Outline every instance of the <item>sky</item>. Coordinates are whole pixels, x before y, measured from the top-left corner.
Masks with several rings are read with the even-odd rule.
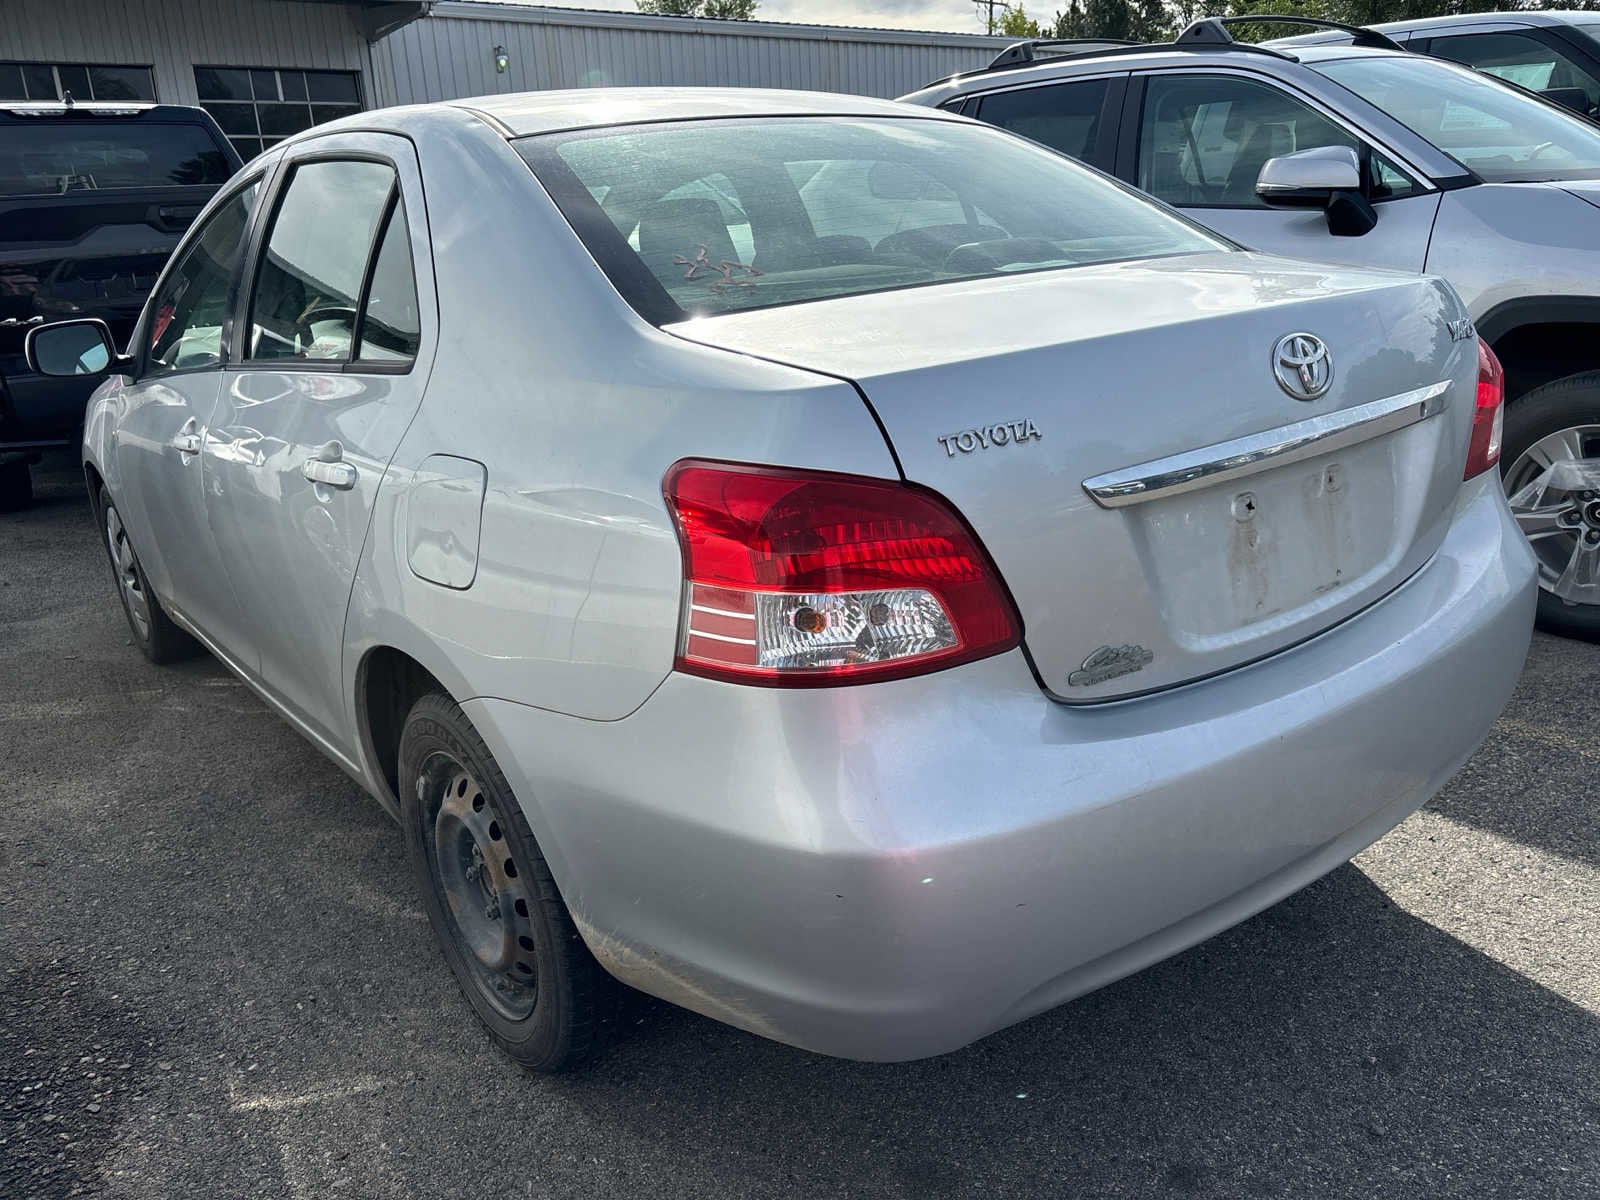
[[[973,0],[761,0],[757,18],[778,21],[979,33],[982,29]],[[633,0],[528,0],[550,6],[636,12],[637,7]],[[1036,0],[1026,5],[1030,16],[1054,15],[1049,0]]]

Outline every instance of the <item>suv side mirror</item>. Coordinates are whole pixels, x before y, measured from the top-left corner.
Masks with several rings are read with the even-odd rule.
[[[39,375],[57,377],[100,376],[126,364],[127,360],[118,354],[109,328],[104,321],[90,318],[58,322],[32,328],[27,333],[24,350],[28,367]]]
[[[1337,236],[1362,236],[1377,225],[1377,214],[1363,194],[1361,160],[1356,150],[1345,146],[1324,146],[1273,158],[1263,164],[1256,185],[1256,195],[1270,207],[1322,208],[1327,215],[1330,232]]]

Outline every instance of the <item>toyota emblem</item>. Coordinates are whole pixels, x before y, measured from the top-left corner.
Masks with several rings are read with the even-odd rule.
[[[1316,400],[1328,392],[1333,380],[1333,366],[1330,352],[1320,338],[1305,332],[1287,334],[1276,343],[1273,356],[1275,376],[1286,393],[1297,400],[1308,401]]]

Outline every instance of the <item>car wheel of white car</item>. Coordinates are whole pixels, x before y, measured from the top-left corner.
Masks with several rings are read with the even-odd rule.
[[[1590,372],[1554,381],[1529,392],[1506,408],[1502,465],[1503,478],[1511,508],[1539,560],[1538,625],[1548,632],[1600,641],[1600,372]]]
[[[402,814],[411,862],[434,933],[467,999],[496,1042],[517,1062],[532,1071],[555,1072],[575,1065],[594,1050],[601,1021],[615,986],[584,945],[507,781],[469,720],[451,698],[435,692],[415,703],[402,730],[399,759]]]
[[[102,486],[98,491],[96,507],[100,518],[102,535],[123,609],[135,643],[150,661],[159,665],[177,661],[192,655],[199,649],[198,643],[173,623],[150,587],[119,512],[106,489]]]

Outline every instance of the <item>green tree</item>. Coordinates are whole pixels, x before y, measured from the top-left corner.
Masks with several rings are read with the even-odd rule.
[[[700,17],[731,20],[750,20],[754,17],[759,6],[759,0],[636,0],[639,10],[645,13],[658,15]]]
[[[997,22],[996,32],[1004,36],[1018,38],[1037,38],[1041,36],[1041,30],[1037,21],[1028,17],[1022,4],[1018,3],[1013,6],[1008,6]]]

